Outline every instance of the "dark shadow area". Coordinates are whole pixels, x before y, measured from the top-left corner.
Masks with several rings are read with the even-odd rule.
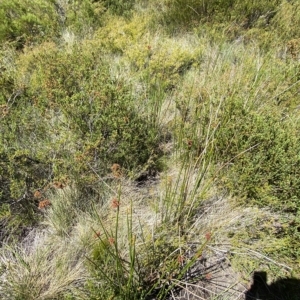
[[[245,300],[252,300],[256,299],[265,300],[300,300],[300,280],[293,278],[286,278],[278,280],[269,285],[267,283],[267,272],[254,272],[253,277],[253,283],[250,289],[246,293]]]

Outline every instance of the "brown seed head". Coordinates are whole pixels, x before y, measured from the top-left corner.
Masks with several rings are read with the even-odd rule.
[[[111,204],[112,208],[118,208],[120,205],[120,201],[119,203],[118,199],[115,198],[113,199]]]
[[[50,206],[51,204],[50,200],[46,199],[41,201],[40,200],[38,207],[40,209],[44,209]]]
[[[183,255],[179,255],[177,258],[178,263],[182,264],[185,260],[185,257]]]
[[[112,172],[114,177],[118,178],[122,176],[122,172],[121,167],[119,164],[115,163],[111,166],[111,170]]]
[[[111,236],[108,240],[109,243],[112,247],[114,245],[115,241],[116,240],[112,237]]]
[[[96,233],[95,231],[94,237],[95,239],[100,237],[101,233],[102,232],[98,231]]]
[[[209,232],[208,231],[205,235],[206,240],[209,241],[211,238],[211,233]]]
[[[33,196],[35,196],[33,197],[38,199],[42,197],[42,193],[39,191],[37,190],[35,191]]]

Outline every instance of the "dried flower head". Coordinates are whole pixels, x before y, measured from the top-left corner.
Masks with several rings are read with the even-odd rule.
[[[185,259],[186,258],[182,255],[179,255],[177,258],[178,263],[180,264],[184,263]]]
[[[112,208],[118,208],[120,205],[120,201],[119,203],[118,199],[115,198],[113,199],[111,204]]]
[[[56,181],[54,182],[53,183],[53,187],[57,189],[63,189],[65,186],[66,185],[61,182],[57,181]]]
[[[0,105],[0,115],[1,117],[5,117],[9,112],[9,108],[7,104],[2,104],[4,105]]]
[[[115,243],[115,239],[113,237],[109,237],[108,241],[111,246],[113,246]]]
[[[295,59],[299,58],[300,50],[300,39],[291,39],[287,44],[287,53],[294,59]]]
[[[205,235],[206,240],[209,241],[211,238],[211,233],[209,232],[208,231]]]
[[[41,201],[40,200],[38,207],[40,209],[44,209],[50,206],[51,204],[50,200],[46,199]]]
[[[121,167],[119,164],[115,163],[111,166],[111,170],[112,172],[114,177],[117,178],[121,177],[122,176],[122,172]]]
[[[101,233],[102,232],[98,231],[96,233],[95,231],[94,237],[95,239],[100,237]]]
[[[39,191],[37,190],[35,191],[33,196],[35,196],[33,197],[38,199],[42,197],[42,193]]]

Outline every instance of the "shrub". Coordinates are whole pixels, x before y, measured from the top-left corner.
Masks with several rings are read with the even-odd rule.
[[[76,0],[77,1],[66,1],[61,5],[57,5],[58,9],[58,13],[60,17],[61,21],[61,28],[75,33],[79,38],[85,38],[91,35],[96,28],[101,25],[103,20],[102,16],[104,15],[105,11],[105,7],[103,1],[81,0],[80,1]]]
[[[50,111],[55,111],[58,116],[67,123],[76,141],[73,151],[78,162],[83,159],[87,162],[88,156],[101,174],[106,173],[107,167],[116,162],[126,169],[131,170],[147,162],[157,142],[158,133],[147,123],[147,119],[140,116],[134,107],[134,101],[132,97],[130,87],[123,82],[110,77],[107,63],[101,57],[100,53],[93,52],[91,48],[85,49],[80,46],[75,46],[71,53],[65,53],[54,48],[52,53],[46,52],[35,58],[35,62],[31,61],[31,69],[38,61],[38,68],[31,75],[31,81],[29,87],[31,96],[34,101],[34,105],[40,109],[46,114]]]
[[[138,73],[141,80],[146,82],[151,87],[158,87],[163,90],[175,88],[181,77],[184,73],[194,65],[197,65],[201,52],[201,50],[192,50],[187,47],[183,47],[172,39],[166,39],[161,43],[157,43],[154,41],[147,44],[145,43],[141,46],[137,44],[130,47],[125,51],[126,58],[130,61],[133,70]]]
[[[289,118],[282,116],[283,106],[279,108],[270,104],[265,108],[258,109],[247,105],[234,96],[221,103],[219,107],[213,105],[209,107],[204,102],[200,104],[195,112],[186,111],[183,106],[179,108],[187,124],[178,122],[179,129],[175,132],[177,140],[185,147],[185,152],[200,158],[204,157],[214,162],[220,183],[225,186],[244,203],[254,204],[271,207],[276,210],[282,210],[296,214],[299,209],[300,196],[299,191],[299,150],[299,139],[297,133],[299,123],[296,117],[291,114]],[[212,107],[216,111],[212,114]],[[191,116],[192,112],[196,115]]]
[[[299,34],[297,29],[300,25],[300,6],[298,1],[282,1],[278,8],[278,11],[275,16],[272,20],[270,26],[271,24],[271,30],[275,31],[280,38],[286,42],[291,39],[299,38]]]
[[[128,14],[133,7],[135,3],[135,0],[104,0],[103,3],[104,7],[111,12],[116,14],[119,15],[128,15]]]
[[[58,26],[59,26],[58,19],[55,8],[54,1],[48,1],[42,0],[32,1],[24,0],[26,1],[15,0],[9,1],[5,0],[0,2],[0,17],[2,21],[0,27],[0,42],[9,41],[14,41],[17,48],[21,48],[26,44],[36,43],[50,37],[55,37],[59,33]]]
[[[147,17],[139,15],[134,15],[130,21],[129,21],[122,17],[110,16],[106,18],[105,26],[101,27],[96,31],[95,36],[103,48],[109,53],[119,54],[123,54],[125,50],[129,47],[138,43],[143,39],[144,32],[146,29],[147,21]]]
[[[158,147],[160,140],[158,129],[145,115],[140,115],[135,108],[135,100],[132,95],[130,87],[120,80],[112,79],[109,73],[109,66],[95,47],[91,51],[91,45],[75,45],[71,51],[67,52],[57,49],[54,44],[43,44],[33,52],[29,51],[20,57],[18,64],[18,78],[14,80],[14,89],[23,86],[15,100],[8,104],[10,110],[1,120],[1,138],[2,142],[1,155],[2,163],[5,167],[1,172],[1,180],[4,185],[4,190],[1,201],[12,203],[16,201],[26,209],[24,213],[37,210],[38,200],[33,198],[33,193],[37,190],[43,191],[50,187],[53,181],[64,183],[76,182],[81,192],[91,189],[99,182],[99,176],[107,176],[112,179],[111,167],[114,163],[119,165],[124,175],[129,173],[133,176],[140,171],[150,168],[156,168],[156,159],[160,154]],[[21,212],[20,207],[17,211]]]
[[[300,162],[298,154],[300,150],[298,137],[296,133],[298,125],[289,120],[282,120],[280,115],[273,110],[256,112],[252,111],[246,112],[240,105],[230,106],[226,114],[232,116],[221,125],[217,132],[215,142],[216,160],[221,163],[229,163],[225,170],[229,169],[230,176],[226,176],[225,182],[233,193],[242,197],[244,196],[246,201],[254,201],[257,205],[269,206],[282,210],[296,212],[299,208],[299,201],[300,197],[299,190],[299,166]]]
[[[163,22],[166,24],[169,30],[176,30],[189,29],[191,25],[196,25],[205,22],[236,22],[248,28],[253,26],[260,16],[264,16],[267,18],[267,22],[274,16],[276,8],[281,1],[280,0],[264,1],[254,0],[256,1],[230,0],[231,1],[207,0],[203,1],[191,0],[186,1],[182,0],[174,1],[166,0],[164,3],[164,9],[162,15]]]

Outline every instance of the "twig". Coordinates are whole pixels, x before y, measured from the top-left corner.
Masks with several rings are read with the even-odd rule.
[[[260,253],[250,249],[247,249],[248,251],[253,253],[262,258],[266,259],[266,260],[271,262],[286,269],[287,270],[292,271],[292,268],[287,266],[287,265],[282,264],[277,262],[270,258]]]
[[[277,98],[286,92],[299,83],[300,83],[300,80],[297,81],[293,84],[291,85],[283,91],[273,97],[272,99],[276,99]]]
[[[205,288],[198,285],[185,282],[182,282],[178,280],[174,279],[172,281],[178,282],[174,284],[176,284],[176,286],[181,287],[181,288],[186,290],[187,291],[191,294],[199,299],[206,300],[206,299],[199,296],[193,293],[185,287],[181,285],[181,283],[187,285],[185,286],[189,286],[201,289],[210,293],[212,293],[216,295],[218,294],[210,290]]]
[[[117,195],[118,193],[107,184],[99,175],[89,163],[86,164],[90,167],[90,168],[102,182],[115,194]]]

